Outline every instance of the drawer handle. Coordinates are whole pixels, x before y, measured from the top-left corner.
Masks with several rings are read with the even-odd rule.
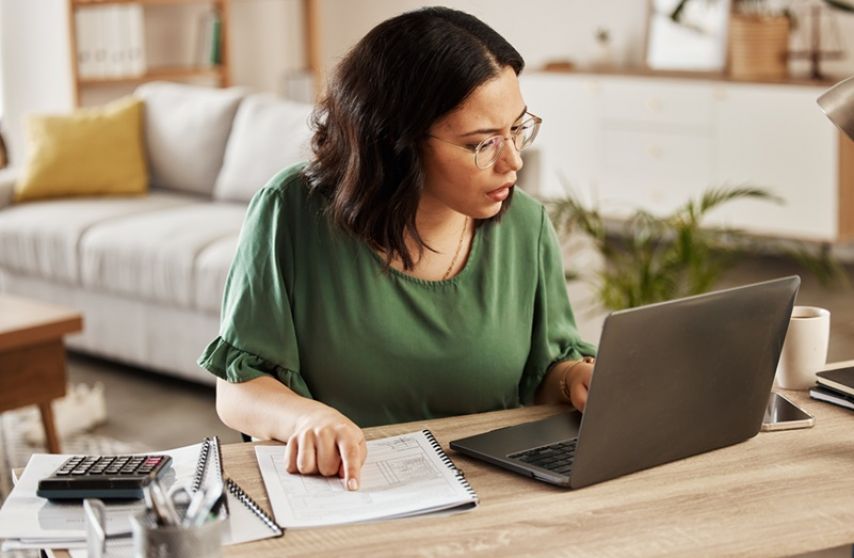
[[[657,98],[649,98],[646,103],[649,110],[653,112],[659,112],[663,109],[663,104],[661,100]]]

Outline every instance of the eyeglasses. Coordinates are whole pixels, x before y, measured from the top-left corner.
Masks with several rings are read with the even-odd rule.
[[[479,169],[487,169],[494,165],[501,153],[507,139],[512,139],[515,149],[520,152],[532,144],[542,123],[542,118],[530,113],[525,113],[521,122],[511,128],[510,138],[499,135],[490,137],[477,144],[458,144],[432,135],[428,136],[445,143],[466,149],[474,154],[475,164]]]

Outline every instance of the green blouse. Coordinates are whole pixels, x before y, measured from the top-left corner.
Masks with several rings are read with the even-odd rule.
[[[595,347],[580,340],[565,288],[564,271],[556,235],[542,205],[517,188],[511,206],[500,221],[478,226],[467,263],[458,275],[445,281],[424,281],[393,269],[385,271],[382,259],[368,246],[331,223],[323,214],[324,198],[310,194],[301,173],[302,164],[282,171],[254,196],[248,208],[235,257],[228,274],[221,315],[220,336],[209,345],[198,361],[201,367],[230,382],[241,382],[270,374],[302,396],[313,398],[334,407],[362,427],[509,408],[533,402],[534,394],[549,367],[555,362],[594,354]]]

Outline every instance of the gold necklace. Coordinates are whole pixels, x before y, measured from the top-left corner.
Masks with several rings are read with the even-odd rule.
[[[466,216],[463,229],[460,237],[454,254],[449,266],[446,271],[442,277],[443,281],[447,279],[450,275],[456,263],[462,247],[466,232],[468,228],[469,217]]]

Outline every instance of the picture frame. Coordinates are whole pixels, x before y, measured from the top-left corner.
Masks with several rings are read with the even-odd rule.
[[[728,31],[732,0],[648,0],[647,22],[644,63],[648,69],[655,71],[695,72],[717,74],[723,73],[726,68]]]

